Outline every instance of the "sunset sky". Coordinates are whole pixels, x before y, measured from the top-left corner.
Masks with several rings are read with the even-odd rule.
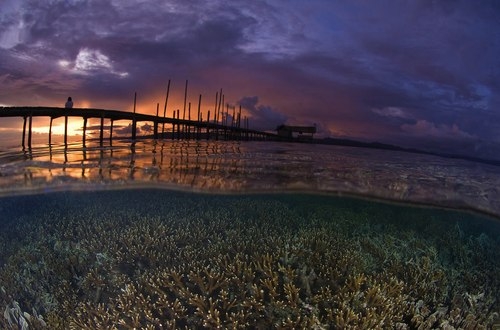
[[[182,106],[185,80],[189,81],[188,101],[196,105],[201,93],[203,113],[214,108],[215,93],[222,87],[226,102],[242,109],[249,118],[251,128],[269,130],[283,123],[298,125],[317,125],[320,137],[344,137],[496,158],[500,157],[500,2],[495,0],[468,1],[394,0],[354,1],[243,0],[178,1],[96,0],[2,0],[0,4],[0,106],[63,106],[67,97],[72,96],[76,107],[132,110],[134,95],[137,91],[139,112],[154,113],[158,102],[163,110],[167,82],[172,81],[167,115]]]

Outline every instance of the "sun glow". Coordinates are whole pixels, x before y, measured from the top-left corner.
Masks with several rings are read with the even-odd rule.
[[[92,106],[91,102],[87,100],[83,99],[85,100],[78,100],[77,104],[75,104],[75,108],[91,108]]]
[[[83,127],[83,121],[80,119],[76,119],[68,118],[67,133],[70,136],[81,135]],[[64,119],[60,118],[53,121],[52,128],[52,135],[64,135],[65,129]],[[48,134],[50,129],[49,125],[44,126],[37,126],[32,128],[33,133]]]

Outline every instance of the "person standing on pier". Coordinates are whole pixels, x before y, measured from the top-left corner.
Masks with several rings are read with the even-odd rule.
[[[65,104],[65,108],[72,108],[73,106],[73,102],[71,97],[68,97],[67,102]]]

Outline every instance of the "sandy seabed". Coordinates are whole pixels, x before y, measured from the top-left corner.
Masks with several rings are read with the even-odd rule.
[[[485,329],[500,326],[500,221],[466,213],[385,204],[354,199],[307,194],[229,195],[194,194],[151,189],[91,192],[61,192],[42,195],[2,197],[0,204],[0,329],[87,329],[272,328],[354,329],[365,328],[424,329],[431,328],[454,329]]]

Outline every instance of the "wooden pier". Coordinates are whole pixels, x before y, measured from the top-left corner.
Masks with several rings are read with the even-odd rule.
[[[64,117],[64,144],[67,145],[68,129],[68,117],[80,117],[83,121],[83,129],[82,138],[84,147],[85,145],[88,119],[100,119],[100,127],[99,142],[103,145],[104,138],[105,120],[109,120],[109,140],[113,139],[113,127],[115,121],[129,121],[131,125],[131,139],[135,140],[137,136],[137,122],[153,122],[152,138],[157,139],[164,138],[179,139],[205,139],[228,140],[275,140],[279,139],[276,134],[254,130],[248,128],[248,119],[245,117],[241,126],[241,111],[236,115],[233,107],[232,121],[228,124],[229,105],[225,113],[220,111],[214,112],[212,119],[208,110],[207,120],[203,120],[199,106],[197,120],[190,120],[191,107],[189,103],[189,110],[188,119],[185,119],[186,108],[181,120],[179,110],[174,111],[172,117],[166,117],[165,108],[163,117],[158,115],[159,107],[157,103],[156,115],[141,114],[135,112],[135,100],[134,103],[134,112],[88,108],[29,107],[0,107],[0,117],[18,117],[23,119],[22,146],[31,148],[33,123],[33,117],[46,117],[50,118],[48,143],[51,144],[52,132],[52,123],[54,119]],[[171,125],[171,130],[166,132],[165,125]]]

